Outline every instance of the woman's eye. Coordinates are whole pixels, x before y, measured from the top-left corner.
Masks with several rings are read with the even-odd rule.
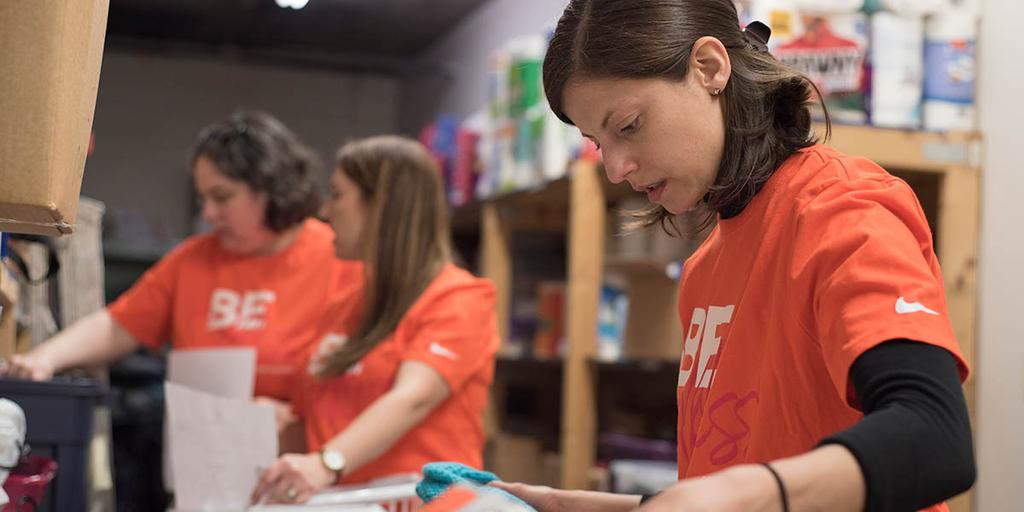
[[[630,123],[621,129],[621,133],[631,133],[636,130],[638,126],[638,122],[639,118],[638,117],[633,119]]]

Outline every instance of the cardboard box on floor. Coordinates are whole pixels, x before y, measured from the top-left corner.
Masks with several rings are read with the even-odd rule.
[[[57,236],[72,232],[96,101],[109,0],[2,0],[0,4],[0,104],[0,195],[0,231]]]

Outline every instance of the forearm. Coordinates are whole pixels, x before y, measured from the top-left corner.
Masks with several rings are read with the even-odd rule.
[[[865,496],[865,484],[863,475],[856,459],[850,451],[840,445],[827,445],[798,456],[774,461],[770,464],[776,471],[784,483],[791,512],[812,512],[821,511],[836,512],[860,512],[864,510]],[[780,496],[766,512],[782,511]]]
[[[573,490],[558,490],[555,498],[560,502],[561,510],[577,512],[620,512],[633,510],[640,505],[641,495],[625,495],[591,491]]]
[[[359,415],[350,426],[327,443],[327,447],[340,451],[346,458],[345,472],[348,473],[374,460],[386,452],[403,436],[427,417],[435,405],[411,395],[400,393],[392,390],[381,397]]]
[[[104,308],[85,317],[39,346],[34,351],[39,356],[47,358],[57,371],[75,367],[100,365],[120,357],[136,349],[138,344],[130,334],[118,325]]]

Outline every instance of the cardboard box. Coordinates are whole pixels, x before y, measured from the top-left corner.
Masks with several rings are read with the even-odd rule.
[[[631,278],[629,288],[629,308],[623,352],[627,358],[678,361],[682,355],[683,337],[682,328],[678,313],[678,303],[679,283],[663,276],[639,275]]]
[[[0,174],[0,231],[57,236],[72,232],[96,101],[109,0],[3,0],[0,6],[0,87]]]

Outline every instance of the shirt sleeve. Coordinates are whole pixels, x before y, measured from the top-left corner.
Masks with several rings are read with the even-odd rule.
[[[402,359],[419,361],[426,364],[438,372],[446,382],[452,392],[459,390],[472,377],[478,374],[485,365],[493,365],[499,344],[495,306],[495,290],[489,282],[479,281],[454,287],[437,296],[419,312],[409,331],[403,334],[405,349]]]
[[[977,479],[969,414],[958,377],[957,360],[947,351],[931,345],[903,340],[890,340],[869,350],[856,360],[850,372],[851,381],[865,414],[864,418],[850,427],[823,440],[821,444],[840,444],[850,450],[860,465],[866,485],[866,510],[877,511],[919,510],[955,496],[969,489]]]
[[[184,258],[190,244],[186,242],[173,250],[145,273],[132,287],[121,295],[115,302],[108,306],[108,311],[116,323],[130,333],[136,341],[152,350],[157,350],[169,339],[171,332],[172,307],[176,282],[180,272],[181,262]]]
[[[956,357],[961,380],[967,378],[968,368],[960,353],[948,316],[943,283],[926,218],[912,190],[901,179],[889,178],[839,180],[819,191],[799,212],[791,273],[801,288],[810,294],[809,303],[801,315],[806,327],[818,340],[829,372],[837,390],[852,403],[857,400],[848,383],[849,369],[859,356],[879,343],[893,339],[906,339],[935,345],[946,349]]]

